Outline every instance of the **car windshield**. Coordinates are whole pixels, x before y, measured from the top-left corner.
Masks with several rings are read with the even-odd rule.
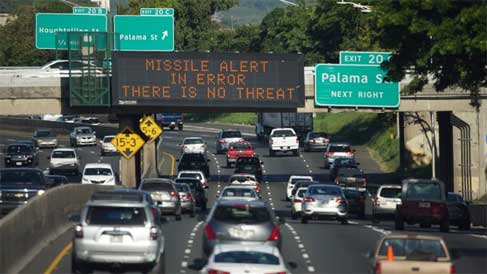
[[[200,174],[196,173],[181,173],[179,177],[182,178],[192,178],[200,180],[202,179],[202,176]]]
[[[341,194],[340,188],[335,187],[331,187],[322,186],[318,187],[310,187],[308,190],[309,194],[312,195],[326,195],[341,196],[342,192]]]
[[[240,131],[226,131],[222,133],[222,138],[241,138],[241,136],[242,136]]]
[[[86,223],[92,225],[131,225],[129,226],[138,225],[144,225],[146,219],[145,212],[143,207],[116,207],[94,206],[90,206],[87,213],[86,219]]]
[[[405,256],[409,260],[434,261],[438,258],[442,258],[446,257],[446,253],[444,249],[439,240],[415,239],[414,238],[408,239],[394,239],[385,239],[382,244],[379,251],[379,256],[386,256],[389,247],[391,245],[394,256]]]
[[[310,138],[328,138],[328,134],[323,132],[315,132],[310,134]]]
[[[341,146],[331,145],[329,151],[332,152],[351,152],[351,147],[349,146]]]
[[[35,137],[52,137],[52,135],[50,131],[38,131],[35,133]]]
[[[32,153],[32,149],[30,146],[26,145],[9,145],[7,149],[7,153],[16,154],[21,154],[19,153],[27,154]]]
[[[107,168],[86,168],[84,174],[85,175],[100,175],[107,176],[112,175],[112,173],[111,169]]]
[[[267,222],[271,221],[271,216],[269,211],[264,207],[260,207],[252,206],[248,204],[237,204],[233,205],[220,205],[215,209],[214,214],[214,218],[218,221],[229,223],[233,223],[238,224],[242,223],[246,224],[250,224]]]
[[[141,190],[150,191],[172,191],[173,189],[173,187],[171,183],[161,182],[143,182],[141,186]]]
[[[206,162],[205,158],[202,154],[196,153],[192,154],[183,154],[181,161],[182,162],[189,162],[193,163],[195,162],[197,163]]]
[[[247,251],[232,251],[230,252],[223,252],[215,255],[214,260],[215,263],[227,263],[250,264],[255,264],[276,265],[280,264],[279,258],[271,254],[259,252]]]
[[[75,158],[75,154],[74,151],[53,151],[51,157],[52,158]]]
[[[76,132],[78,134],[90,134],[92,133],[91,129],[87,128],[83,128],[81,129],[77,129]]]
[[[251,150],[252,148],[252,146],[250,144],[246,143],[234,143],[236,144],[232,144],[230,147],[231,150]]]
[[[247,188],[227,188],[229,189],[225,189],[222,194],[222,197],[237,197],[252,198],[256,198],[257,196],[254,190]]]
[[[107,143],[111,142],[114,137],[115,136],[110,136],[108,137],[104,137],[103,142]]]
[[[380,191],[380,196],[386,198],[401,198],[401,196],[402,190],[399,188],[382,188],[381,193]]]
[[[239,175],[237,176],[231,176],[229,180],[230,184],[231,183],[236,181],[241,183],[249,181],[255,182],[255,178],[250,176]]]
[[[185,139],[184,142],[185,145],[196,144],[202,144],[204,143],[202,139],[199,139],[195,138],[193,139]]]
[[[417,200],[441,200],[442,195],[441,194],[441,188],[439,184],[435,183],[431,183],[425,182],[427,183],[413,183],[408,185],[407,192],[407,197],[408,199]]]
[[[7,170],[9,169],[0,171],[0,184],[4,185],[5,184],[24,184],[37,185],[43,183],[42,174],[40,171],[34,170]]]
[[[178,192],[189,193],[191,192],[190,186],[188,184],[184,183],[178,183],[180,182],[176,183],[176,189]]]
[[[291,130],[277,130],[273,132],[271,137],[288,137],[295,136],[295,133]]]

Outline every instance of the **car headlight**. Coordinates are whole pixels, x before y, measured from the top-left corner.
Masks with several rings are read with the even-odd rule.
[[[38,190],[37,195],[41,195],[45,193],[45,190]]]
[[[114,182],[114,177],[110,177],[106,182],[108,183],[109,182]]]
[[[88,179],[84,178],[82,178],[82,183],[90,183],[90,181]]]
[[[78,140],[81,139],[81,136],[76,136],[77,141]]]

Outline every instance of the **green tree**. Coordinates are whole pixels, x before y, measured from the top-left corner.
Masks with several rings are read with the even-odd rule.
[[[487,6],[484,1],[415,0],[407,1],[392,1],[384,0],[375,2],[373,9],[377,18],[381,44],[385,48],[392,49],[395,53],[387,64],[390,78],[397,81],[403,78],[406,70],[412,70],[416,77],[409,89],[412,93],[421,90],[426,83],[428,75],[433,75],[435,79],[434,86],[437,91],[441,91],[448,87],[459,87],[472,93],[472,105],[479,107],[479,89],[486,86],[487,68]]]

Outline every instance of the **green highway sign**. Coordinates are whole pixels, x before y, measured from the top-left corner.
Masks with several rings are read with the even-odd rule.
[[[379,66],[363,65],[325,64],[317,64],[315,67],[315,105],[320,106],[336,106],[359,107],[398,108],[400,103],[399,82],[384,82],[383,80],[386,75],[386,71]]]
[[[114,35],[114,44],[118,46],[117,50],[126,51],[174,51],[174,16],[144,16],[122,15],[118,15],[114,17],[114,31],[117,35]]]
[[[391,52],[371,52],[351,51],[340,51],[339,58],[339,64],[345,64],[368,65],[381,65],[381,63],[387,60],[391,57]]]
[[[106,8],[94,7],[73,7],[73,14],[88,14],[101,15],[105,15],[107,14],[107,10]]]
[[[106,15],[78,14],[52,13],[37,13],[36,18],[35,43],[37,49],[68,49],[68,36],[67,32],[107,32],[107,19]],[[76,47],[79,45],[76,44],[71,47]]]
[[[140,11],[140,15],[151,16],[174,16],[174,9],[172,8],[141,8]]]

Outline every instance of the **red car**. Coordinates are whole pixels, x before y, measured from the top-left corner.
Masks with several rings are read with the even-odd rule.
[[[237,158],[242,157],[253,157],[255,156],[255,152],[253,147],[250,142],[243,141],[239,142],[231,143],[227,151],[226,158],[227,156],[227,166],[230,167],[236,162]]]

